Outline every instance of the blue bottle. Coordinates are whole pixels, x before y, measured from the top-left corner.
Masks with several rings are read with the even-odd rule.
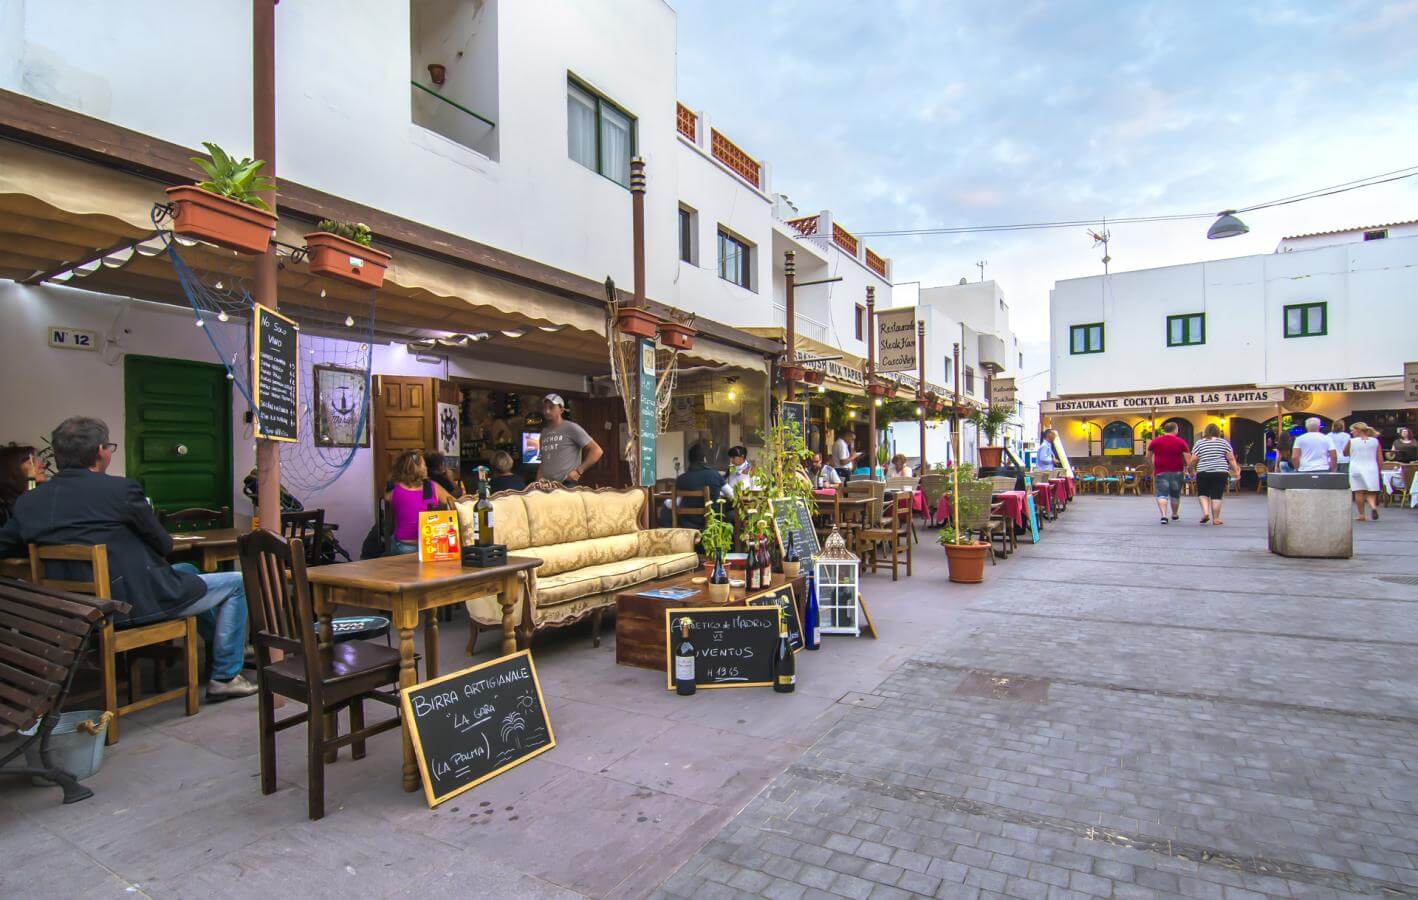
[[[804,645],[806,650],[818,650],[820,646],[819,623],[819,606],[813,574],[809,568],[806,579],[807,583],[807,597],[804,626]]]

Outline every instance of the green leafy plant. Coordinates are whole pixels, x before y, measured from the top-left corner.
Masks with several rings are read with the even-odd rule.
[[[802,500],[807,506],[810,516],[815,510],[815,501],[810,480],[803,473],[804,464],[809,455],[801,430],[792,422],[782,422],[759,434],[764,445],[756,456],[753,471],[754,490],[734,492],[734,500],[737,516],[743,535],[754,535],[772,528],[772,505],[761,501],[786,498]]]
[[[211,142],[202,142],[211,158],[191,157],[192,161],[202,169],[209,179],[198,183],[199,188],[260,209],[269,209],[268,205],[257,195],[261,192],[275,189],[275,183],[269,178],[258,174],[266,161],[244,158],[239,161],[234,159],[217,145]]]
[[[1013,408],[1001,405],[994,405],[983,409],[977,409],[971,412],[968,421],[984,434],[989,444],[993,445],[998,436],[1013,414]]]
[[[826,395],[826,419],[828,427],[836,431],[847,429],[852,423],[847,395],[836,391],[829,391]]]
[[[721,553],[727,553],[731,549],[733,538],[733,526],[723,514],[723,501],[719,500],[704,510],[705,525],[701,532],[701,542],[707,556],[714,557]]]
[[[958,509],[958,518],[954,517],[940,529],[936,540],[941,544],[965,544],[974,542],[974,538],[964,531],[957,531],[957,523],[961,521],[974,522],[984,510],[981,506],[979,499],[965,488],[979,482],[974,476],[973,467],[967,465],[961,467],[959,482],[958,498],[952,498],[952,509]]]
[[[331,233],[367,247],[372,244],[372,231],[368,226],[362,223],[349,223],[328,219],[321,219],[317,226],[319,231]]]

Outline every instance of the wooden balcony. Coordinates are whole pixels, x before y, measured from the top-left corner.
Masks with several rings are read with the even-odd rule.
[[[876,254],[869,247],[865,251],[865,261],[868,268],[883,278],[887,278],[887,269],[885,259]]]
[[[859,244],[859,239],[834,222],[832,238],[834,243],[838,245],[841,249],[855,257],[857,256]]]
[[[677,129],[680,134],[692,142],[697,141],[697,114],[682,103],[677,103],[676,119]]]
[[[808,237],[817,235],[819,224],[819,216],[815,215],[789,220],[785,223],[795,229],[800,235]]]
[[[761,187],[761,164],[715,129],[711,129],[711,150],[713,157],[741,177],[756,189]]]

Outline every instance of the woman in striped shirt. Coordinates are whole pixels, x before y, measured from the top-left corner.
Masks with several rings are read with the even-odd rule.
[[[1217,525],[1225,525],[1220,517],[1223,497],[1231,477],[1239,477],[1239,468],[1232,448],[1228,441],[1222,438],[1219,426],[1214,423],[1206,425],[1203,438],[1195,443],[1192,449],[1197,491],[1203,514],[1200,523],[1204,525],[1210,521]]]

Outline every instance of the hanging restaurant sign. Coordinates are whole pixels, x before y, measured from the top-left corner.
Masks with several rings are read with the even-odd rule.
[[[1397,375],[1383,378],[1353,379],[1300,383],[1289,385],[1293,390],[1311,392],[1368,392],[1392,390],[1400,390],[1402,386],[1402,378]]]
[[[915,372],[919,366],[917,355],[917,311],[915,307],[881,309],[875,313],[878,347],[876,369],[878,373]]]
[[[1225,389],[1202,389],[1172,392],[1103,396],[1073,399],[1050,399],[1040,402],[1041,413],[1047,415],[1056,414],[1135,411],[1140,413],[1154,410],[1211,409],[1230,407],[1271,406],[1288,402],[1290,392],[1285,388],[1229,388]]]

